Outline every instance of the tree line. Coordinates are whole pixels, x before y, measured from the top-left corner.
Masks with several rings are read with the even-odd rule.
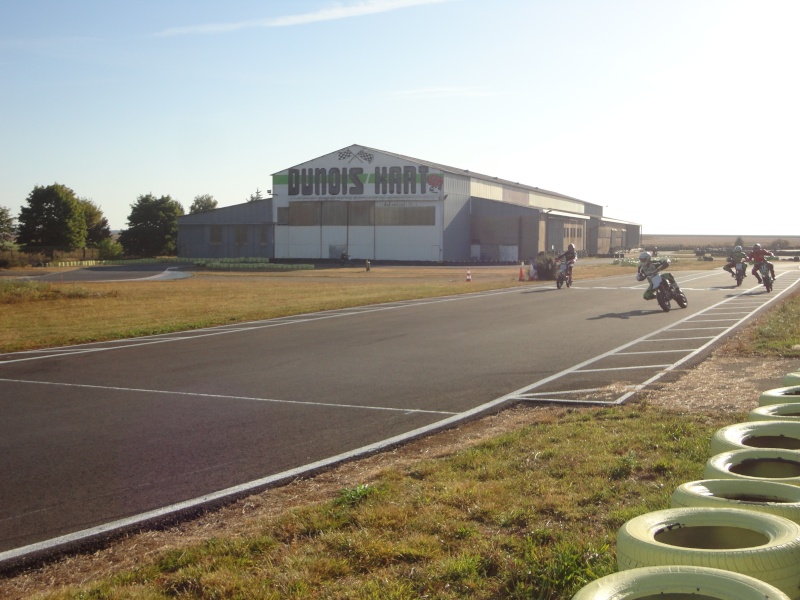
[[[102,258],[114,258],[122,255],[147,257],[177,254],[177,218],[185,214],[182,204],[168,195],[157,197],[152,194],[140,195],[132,205],[127,222],[128,227],[120,232],[117,241],[113,238],[108,222],[100,207],[91,200],[79,197],[70,187],[56,183],[48,186],[36,186],[29,194],[17,217],[12,216],[10,209],[0,206],[0,249],[9,249],[15,244],[23,252],[48,254],[52,257],[54,250],[71,251],[83,248],[97,248]],[[219,203],[210,195],[204,194],[195,197],[189,210],[190,214],[216,209]]]

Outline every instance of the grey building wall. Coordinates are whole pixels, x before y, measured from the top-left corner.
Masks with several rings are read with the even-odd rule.
[[[224,258],[255,257],[274,258],[275,228],[273,218],[272,199],[265,199],[183,216],[178,218],[178,256],[184,258]]]

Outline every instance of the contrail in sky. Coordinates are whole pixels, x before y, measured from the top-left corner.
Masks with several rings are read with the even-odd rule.
[[[199,34],[216,34],[227,33],[244,29],[284,27],[369,15],[410,7],[448,2],[454,0],[367,0],[348,4],[338,4],[312,12],[287,16],[227,23],[218,23],[169,28],[155,34],[162,37]]]

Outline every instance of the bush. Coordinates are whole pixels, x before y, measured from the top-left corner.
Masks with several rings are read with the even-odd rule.
[[[556,277],[555,254],[551,255],[542,251],[537,256],[535,261],[536,263],[536,268],[539,279],[547,279],[554,280]]]
[[[99,258],[102,260],[114,260],[122,257],[124,252],[122,245],[118,242],[110,238],[105,238],[98,243]]]

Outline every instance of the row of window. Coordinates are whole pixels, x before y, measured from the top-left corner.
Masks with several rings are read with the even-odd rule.
[[[259,243],[263,245],[270,243],[270,230],[271,226],[267,224],[254,225],[235,225],[234,229],[235,235],[235,245],[245,245],[249,243],[248,236],[248,231],[253,227],[258,227]],[[223,225],[210,225],[209,240],[211,245],[220,245],[223,241]]]
[[[436,211],[434,206],[398,205],[377,205],[373,202],[307,201],[309,202],[291,202],[288,207],[278,207],[277,221],[279,225],[300,226],[434,226],[436,222]]]

